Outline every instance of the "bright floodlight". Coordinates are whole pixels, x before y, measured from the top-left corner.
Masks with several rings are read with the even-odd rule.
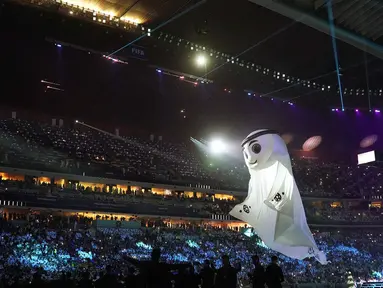
[[[218,140],[214,140],[209,143],[209,148],[211,152],[211,153],[218,154],[222,153],[226,151],[226,145],[222,141],[217,139]]]
[[[198,57],[197,55],[196,62],[198,66],[202,66],[206,65],[207,61],[205,56],[203,55],[199,55]]]

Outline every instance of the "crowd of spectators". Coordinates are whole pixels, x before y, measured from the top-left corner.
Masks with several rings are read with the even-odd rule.
[[[20,119],[0,120],[0,165],[63,172],[91,176],[98,176],[149,182],[175,184],[196,187],[246,191],[249,177],[247,170],[242,161],[234,161],[220,165],[212,165],[213,160],[197,149],[193,143],[174,143],[153,137],[145,139],[133,137],[122,137],[78,124],[71,128],[48,125]],[[323,163],[318,160],[293,159],[292,164],[295,178],[302,195],[328,197],[368,197],[372,195],[379,195],[382,189],[380,182],[383,178],[381,169],[376,167],[360,166],[352,166],[330,163]]]
[[[168,263],[185,263],[188,269],[172,273],[175,287],[185,287],[185,279],[196,279],[187,283],[191,287],[198,287],[203,262],[209,259],[212,269],[220,268],[222,255],[228,255],[232,265],[238,269],[238,280],[241,287],[249,284],[249,273],[252,268],[251,256],[257,254],[265,266],[274,254],[251,230],[239,231],[195,224],[181,225],[177,228],[171,228],[157,219],[148,226],[146,221],[141,229],[97,228],[91,224],[96,219],[76,218],[76,225],[60,217],[37,215],[3,215],[1,222],[0,285],[18,287],[22,284],[40,286],[58,283],[68,288],[76,285],[87,287],[100,286],[105,271],[122,286],[135,287],[144,280],[142,267],[137,260],[148,260],[154,248],[159,248],[162,252],[161,260]],[[247,191],[248,172],[241,162],[220,166],[209,165],[205,155],[190,145],[157,140],[115,136],[93,129],[58,127],[17,119],[0,120],[0,165],[14,167],[79,174],[160,183],[168,183],[219,189]],[[302,195],[309,224],[364,224],[379,224],[383,219],[380,204],[382,172],[379,168],[366,166],[350,166],[304,159],[293,159],[292,164],[295,178]],[[379,260],[382,255],[381,235],[378,231],[364,230],[331,231],[324,229],[314,232],[319,248],[328,254],[329,265],[323,266],[310,259],[299,261],[279,255],[281,266],[285,274],[285,283],[292,285],[299,283],[319,283],[324,284],[345,283],[348,273],[352,274],[356,281],[383,280],[383,267]],[[0,198],[16,195],[26,197],[30,195],[49,197],[51,203],[71,199],[79,203],[100,203],[127,206],[132,204],[142,207],[147,204],[155,206],[190,207],[202,218],[212,215],[226,215],[235,204],[242,201],[246,195],[223,199],[207,194],[198,197],[176,193],[164,195],[148,191],[106,191],[87,187],[34,182],[26,179],[25,181],[0,180]]]
[[[179,208],[179,214],[174,216],[186,216],[187,209],[192,209],[196,213],[194,217],[206,218],[210,218],[214,215],[228,216],[228,214],[235,205],[243,201],[246,195],[225,199],[220,199],[207,194],[203,194],[198,197],[192,197],[177,193],[173,193],[165,195],[159,195],[150,191],[144,192],[139,190],[135,191],[125,191],[115,190],[111,192],[105,192],[98,189],[87,189],[82,186],[72,187],[72,185],[65,187],[58,185],[51,186],[46,183],[27,183],[24,181],[4,180],[0,180],[0,200],[4,198],[4,195],[8,195],[8,199],[13,199],[23,201],[27,201],[26,196],[36,195],[36,199],[48,196],[50,200],[49,204],[58,203],[63,203],[59,209],[69,209],[65,205],[74,202],[78,205],[83,202],[83,207],[78,206],[78,209],[87,209],[92,211],[96,209],[94,203],[109,205],[112,207],[119,205],[124,213],[130,213],[137,214],[132,211],[128,211],[131,205],[139,207],[144,212],[147,205],[153,211],[158,211],[158,209],[164,209]],[[356,223],[363,224],[376,224],[383,223],[383,213],[380,200],[348,199],[341,200],[328,198],[317,199],[303,198],[307,218],[310,224],[351,224]],[[34,206],[39,207],[37,202]]]
[[[108,228],[94,229],[87,219],[75,219],[89,224],[80,229],[74,229],[72,223],[63,218],[39,215],[30,215],[25,225],[17,226],[2,218],[0,245],[2,249],[0,271],[3,284],[10,285],[33,282],[37,275],[44,281],[63,280],[78,281],[83,277],[94,280],[99,279],[105,269],[111,270],[121,284],[131,276],[137,277],[136,281],[140,281],[140,266],[132,259],[148,260],[154,247],[162,250],[161,261],[168,263],[185,263],[190,266],[186,273],[197,277],[205,260],[209,260],[214,268],[222,266],[221,255],[228,255],[232,266],[238,268],[238,280],[242,286],[249,283],[249,273],[252,269],[251,255],[259,255],[262,264],[267,265],[275,252],[269,250],[259,238],[248,231],[239,232],[231,230],[204,226],[183,226],[183,228],[163,228],[163,224],[152,228],[130,229]],[[345,283],[349,271],[357,281],[378,280],[382,279],[382,264],[379,260],[383,251],[380,243],[381,233],[363,231],[314,231],[316,240],[322,250],[326,252],[330,264],[323,266],[311,259],[294,260],[279,254],[280,266],[284,272],[286,284],[292,285],[300,283],[320,283],[324,284]]]

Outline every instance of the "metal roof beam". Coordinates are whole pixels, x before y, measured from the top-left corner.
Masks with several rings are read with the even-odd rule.
[[[302,23],[321,32],[325,33],[331,36],[331,33],[329,25],[327,21],[318,18],[311,15],[304,14],[304,13],[282,3],[278,3],[274,1],[270,0],[249,0],[249,1],[264,7],[270,10],[289,18]],[[371,54],[378,58],[383,59],[383,47],[365,38],[363,38],[347,31],[336,26],[335,27],[335,34],[336,38],[361,50]]]
[[[364,29],[361,33],[366,37],[371,39],[375,38],[372,36],[378,31],[382,29],[383,19],[381,18],[380,18],[369,26]]]
[[[362,25],[366,22],[370,22],[369,19],[373,18],[377,15],[379,15],[379,11],[381,7],[375,7],[380,3],[376,1],[370,1],[371,5],[365,9],[364,13],[355,19],[353,19],[352,24],[355,28],[353,29],[356,30]]]
[[[315,10],[316,10],[326,5],[330,1],[332,2],[332,6],[336,6],[335,5],[340,3],[346,0],[317,0],[314,2],[314,6]]]
[[[383,5],[381,5],[378,9],[374,10],[375,12],[375,14],[371,16],[368,20],[363,22],[364,23],[360,23],[359,27],[355,30],[358,32],[362,32],[361,31],[365,30],[365,28],[368,28],[372,26],[370,25],[374,25],[377,21],[377,20],[381,19],[381,13],[383,9]]]
[[[366,36],[374,40],[375,40],[381,37],[383,32],[383,25],[380,25],[380,27],[376,29],[372,30],[372,31],[367,33]],[[380,20],[379,23],[382,24],[383,20]]]
[[[348,19],[353,17],[354,15],[358,15],[358,14],[365,4],[366,3],[360,2],[359,2],[353,5],[346,11],[340,15],[339,16],[336,20],[336,24],[340,24],[344,22]]]
[[[351,1],[347,1],[340,5],[339,5],[340,7],[335,10],[334,13],[334,18],[336,19],[348,10],[355,4],[360,0],[349,0]]]
[[[122,17],[127,13],[142,0],[136,0],[133,2],[127,7],[125,9],[121,14],[120,17]]]
[[[348,19],[344,22],[344,26],[345,26],[355,31],[359,26],[361,24],[368,20],[371,17],[375,14],[375,12],[374,8],[376,4],[375,2],[373,3],[369,2],[372,4],[368,4],[360,9],[358,13],[360,15],[357,15]]]

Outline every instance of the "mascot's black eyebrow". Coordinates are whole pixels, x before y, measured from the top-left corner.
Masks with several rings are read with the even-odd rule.
[[[278,134],[278,132],[274,130],[268,129],[267,129],[254,134],[244,139],[242,143],[241,144],[242,147],[244,147],[244,145],[257,138],[263,135],[272,134]]]

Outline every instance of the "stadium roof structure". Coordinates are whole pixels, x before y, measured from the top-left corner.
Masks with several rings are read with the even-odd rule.
[[[352,108],[366,109],[379,108],[383,105],[383,86],[381,82],[383,67],[380,55],[378,32],[383,29],[378,25],[383,19],[369,13],[381,11],[379,2],[360,0],[332,0],[334,16],[342,27],[337,27],[352,39],[345,43],[338,43],[339,67],[334,64],[334,52],[331,37],[312,28],[320,29],[312,24],[308,27],[304,20],[314,18],[325,26],[325,1],[304,0],[300,1],[244,0],[233,1],[205,0],[160,1],[148,0],[89,1],[65,0],[7,0],[13,3],[27,4],[59,15],[55,25],[49,15],[49,25],[40,25],[45,29],[50,29],[49,38],[100,51],[107,56],[109,52],[116,58],[124,58],[126,49],[134,44],[144,47],[148,56],[148,64],[210,80],[224,89],[240,91],[248,95],[280,98],[285,101],[293,101],[303,105],[329,107],[340,107],[340,93],[337,77],[337,70],[339,69],[345,106]],[[340,6],[351,2],[360,5],[366,3],[364,10],[351,10],[342,14]],[[204,70],[196,67],[193,59],[200,54],[206,55],[209,61]],[[305,10],[305,16],[298,19],[281,12],[290,9],[302,15]],[[378,18],[374,21],[375,31],[360,15],[360,11],[365,11],[365,18],[372,20]],[[356,41],[357,35],[351,29],[359,30],[366,35],[360,43]],[[279,10],[270,7],[274,6],[283,5],[283,9]],[[353,28],[347,28],[349,24],[354,24]],[[290,4],[299,2],[301,6]]]
[[[188,7],[195,3],[188,0],[115,0],[111,1],[107,0],[53,0],[32,1],[16,0],[14,1],[23,4],[33,4],[42,7],[47,7],[47,5],[51,6],[51,9],[55,9],[59,10],[62,8],[68,7],[79,8],[85,12],[94,12],[108,15],[114,18],[123,19],[128,22],[139,24],[148,24],[173,15],[173,14],[188,8]]]
[[[335,23],[335,37],[340,40],[377,57],[383,60],[383,49],[379,44],[383,44],[383,2],[378,0],[303,0],[299,1],[283,0],[248,0],[250,1],[318,30],[327,34],[331,35],[331,24],[329,19]]]

